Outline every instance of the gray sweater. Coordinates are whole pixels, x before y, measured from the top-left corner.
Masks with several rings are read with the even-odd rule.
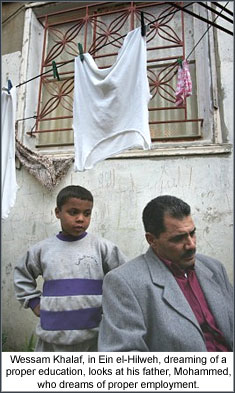
[[[109,241],[89,233],[81,239],[74,241],[61,240],[58,235],[46,239],[32,246],[23,257],[19,260],[14,273],[14,284],[17,299],[22,303],[25,308],[33,307],[40,301],[40,321],[36,329],[36,334],[44,341],[55,344],[73,345],[96,339],[98,335],[98,329],[101,318],[102,284],[105,273],[117,267],[125,262],[126,258],[116,245]],[[36,278],[42,275],[44,282],[42,291],[38,288]]]

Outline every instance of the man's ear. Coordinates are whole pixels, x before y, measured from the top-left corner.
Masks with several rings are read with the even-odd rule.
[[[146,232],[145,235],[145,237],[149,245],[152,246],[153,243],[155,242],[156,238],[154,235],[149,232]]]
[[[58,207],[56,207],[55,210],[55,214],[58,219],[60,219],[60,211]]]

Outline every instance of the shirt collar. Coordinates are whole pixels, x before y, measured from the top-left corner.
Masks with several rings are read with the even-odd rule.
[[[87,232],[85,232],[78,236],[66,235],[61,232],[59,232],[56,236],[59,240],[71,242],[83,239],[87,234]]]
[[[190,267],[186,270],[181,269],[180,267],[171,261],[163,258],[157,257],[165,264],[175,277],[187,277],[188,273],[193,270],[194,270],[194,266]]]

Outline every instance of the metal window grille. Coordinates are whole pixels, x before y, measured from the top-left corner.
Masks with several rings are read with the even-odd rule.
[[[41,74],[52,68],[52,61],[56,62],[60,80],[56,79],[51,72],[41,76],[40,81],[36,126],[31,134],[38,134],[38,146],[73,145],[73,134],[72,123],[74,76],[73,64],[74,58],[79,55],[78,43],[82,44],[84,51],[91,53],[98,66],[104,68],[112,65],[123,42],[123,36],[141,24],[141,11],[143,11],[145,23],[149,25],[147,33],[147,67],[150,89],[152,96],[149,106],[149,120],[152,140],[187,139],[196,139],[201,137],[201,127],[203,119],[197,118],[197,110],[196,99],[192,100],[193,104],[189,111],[187,99],[180,108],[175,105],[176,76],[178,65],[177,58],[185,58],[185,17],[183,12],[176,9],[168,3],[162,2],[137,3],[133,2],[123,3],[103,2],[38,16],[39,21],[44,25],[44,39],[42,55]],[[195,63],[193,59],[190,63],[191,72],[195,75]]]

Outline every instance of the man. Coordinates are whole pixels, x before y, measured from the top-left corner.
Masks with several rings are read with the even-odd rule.
[[[223,265],[215,259],[196,253],[196,229],[190,211],[190,205],[175,197],[166,195],[157,197],[148,203],[143,212],[143,219],[146,235],[146,239],[150,246],[147,252],[119,267],[106,275],[103,286],[103,316],[100,328],[98,351],[150,351],[169,352],[232,351],[233,325],[233,299],[232,288]]]

